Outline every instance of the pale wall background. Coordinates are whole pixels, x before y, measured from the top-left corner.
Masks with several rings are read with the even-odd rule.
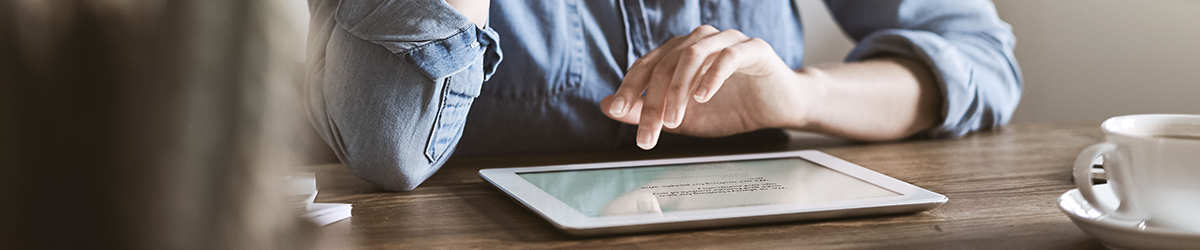
[[[1025,77],[1023,99],[1013,118],[1013,124],[1046,121],[1096,120],[1118,115],[1141,113],[1185,113],[1200,114],[1200,0],[996,0],[996,5],[1001,18],[1012,25],[1018,40],[1015,52]],[[834,24],[821,0],[800,0],[808,38],[806,64],[839,61],[852,45]]]

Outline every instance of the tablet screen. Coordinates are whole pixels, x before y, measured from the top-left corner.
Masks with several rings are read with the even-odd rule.
[[[896,196],[900,194],[830,169],[796,157],[687,164],[620,168],[521,173],[517,175],[584,214],[591,217],[610,216],[764,205],[813,203],[875,197]]]

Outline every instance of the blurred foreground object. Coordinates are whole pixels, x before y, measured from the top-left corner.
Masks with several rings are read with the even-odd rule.
[[[301,165],[311,143],[296,134],[310,130],[298,103],[307,17],[304,2],[277,0],[114,1],[106,0],[54,1],[14,0],[0,2],[0,205],[0,249],[294,249],[307,247],[304,235],[311,230],[284,211],[278,179],[289,166]]]
[[[316,182],[315,173],[309,172],[297,172],[287,176],[284,180],[286,187],[284,191],[285,202],[288,207],[303,219],[314,225],[321,226],[326,226],[336,222],[345,220],[351,217],[352,208],[352,204],[342,203],[314,203],[316,197],[318,193]]]

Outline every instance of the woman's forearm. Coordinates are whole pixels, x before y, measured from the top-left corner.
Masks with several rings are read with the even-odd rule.
[[[484,27],[488,19],[489,6],[490,0],[444,0],[449,4],[465,16],[478,27]]]
[[[930,69],[923,63],[901,58],[883,58],[875,60],[843,64],[822,68],[807,68],[796,72],[806,81],[812,84],[812,88],[799,88],[800,91],[810,91],[815,93],[809,104],[800,106],[810,108],[803,120],[792,122],[793,128],[830,134],[860,140],[878,141],[902,139],[934,126],[941,118],[943,98]]]

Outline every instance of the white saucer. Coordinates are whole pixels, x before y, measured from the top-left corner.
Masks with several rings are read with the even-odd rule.
[[[1085,232],[1093,237],[1109,248],[1116,249],[1200,249],[1200,234],[1177,231],[1171,229],[1146,226],[1145,223],[1113,220],[1097,210],[1082,197],[1078,189],[1073,189],[1061,195],[1058,201],[1061,210],[1068,215],[1073,222]],[[1097,197],[1101,203],[1112,204],[1118,204],[1108,183],[1094,186]]]

